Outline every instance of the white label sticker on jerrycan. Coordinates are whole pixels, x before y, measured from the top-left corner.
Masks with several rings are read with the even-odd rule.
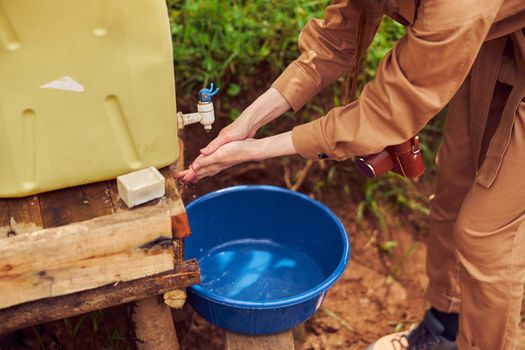
[[[65,76],[63,77],[48,83],[41,85],[40,88],[45,89],[51,89],[67,91],[78,92],[83,92],[84,90],[84,86],[76,81],[72,78],[69,76]]]

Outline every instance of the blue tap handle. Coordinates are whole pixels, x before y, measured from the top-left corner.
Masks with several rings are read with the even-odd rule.
[[[199,91],[199,102],[205,103],[207,102],[211,102],[213,96],[217,94],[219,90],[219,88],[216,88],[214,92],[213,88],[214,90],[214,85],[212,82],[210,85],[210,88],[204,88]]]

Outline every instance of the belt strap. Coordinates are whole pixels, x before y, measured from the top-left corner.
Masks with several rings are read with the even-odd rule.
[[[513,87],[504,107],[499,125],[490,143],[485,160],[478,174],[478,183],[487,188],[491,186],[495,179],[500,167],[505,153],[510,142],[516,112],[519,104],[525,96],[525,39],[522,29],[511,34],[514,46],[514,55],[516,60],[518,76],[516,84]],[[486,119],[490,107],[486,109],[485,122],[486,124]],[[482,102],[485,104],[484,100],[478,100],[478,104]],[[476,116],[471,113],[471,119]],[[479,142],[482,142],[480,137]],[[494,87],[492,86],[492,92]]]
[[[486,126],[493,94],[497,80],[504,51],[509,36],[505,36],[500,38],[488,41],[481,47],[480,51],[471,71],[470,96],[469,111],[469,133],[474,161],[475,169],[478,169],[478,161],[485,128]]]

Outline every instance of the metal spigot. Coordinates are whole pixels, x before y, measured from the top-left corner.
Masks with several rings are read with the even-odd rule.
[[[212,97],[218,93],[219,88],[214,89],[214,84],[210,83],[210,88],[204,88],[199,91],[199,100],[197,106],[197,113],[184,114],[180,112],[177,113],[179,128],[180,129],[187,125],[199,122],[203,125],[206,132],[210,132],[213,124],[215,120],[213,103],[212,102]]]

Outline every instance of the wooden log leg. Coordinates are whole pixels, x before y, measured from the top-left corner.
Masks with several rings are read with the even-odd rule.
[[[226,350],[294,350],[294,340],[292,331],[288,331],[280,334],[264,336],[247,336],[226,332]]]
[[[173,319],[175,323],[177,333],[179,341],[179,344],[184,345],[185,341],[185,337],[189,334],[192,327],[194,323],[194,320],[196,313],[187,302],[182,309],[172,309],[172,313]]]
[[[156,296],[134,302],[128,305],[131,318],[134,330],[134,334],[137,350],[179,350],[179,345],[177,336],[170,309],[163,301],[162,297]]]

